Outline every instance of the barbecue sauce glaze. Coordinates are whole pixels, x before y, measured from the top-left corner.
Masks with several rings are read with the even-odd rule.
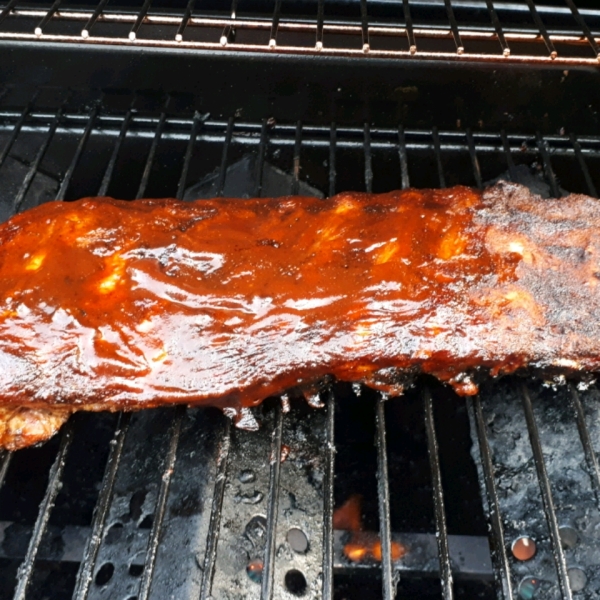
[[[177,403],[217,405],[248,427],[255,425],[244,407],[254,406],[267,397],[295,387],[313,399],[323,378],[362,382],[390,394],[400,394],[412,375],[423,371],[451,384],[460,395],[476,394],[478,371],[496,376],[528,365],[554,374],[597,370],[599,359],[600,206],[597,200],[575,194],[561,200],[542,200],[516,184],[500,184],[482,193],[463,187],[441,190],[408,190],[379,195],[344,193],[327,200],[299,197],[272,199],[220,199],[183,202],[170,199],[125,201],[103,198],[47,203],[14,217],[0,227],[0,446],[17,447],[48,437],[73,410],[133,409]]]

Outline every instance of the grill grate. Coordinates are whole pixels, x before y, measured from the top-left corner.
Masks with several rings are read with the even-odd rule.
[[[21,600],[26,597],[26,592],[31,580],[35,560],[39,550],[42,539],[47,527],[49,518],[53,508],[60,486],[67,455],[70,448],[73,432],[72,422],[62,430],[59,449],[50,471],[45,495],[41,503],[37,519],[31,536],[27,553],[19,570],[17,586],[13,598]]]
[[[240,3],[233,0],[229,11],[215,1],[199,7],[194,0],[173,2],[142,0],[123,6],[107,6],[107,0],[81,2],[77,7],[61,0],[30,2],[10,0],[0,12],[0,41],[39,41],[58,44],[118,45],[134,49],[144,47],[222,51],[264,52],[309,55],[393,58],[489,62],[552,63],[564,65],[596,65],[599,52],[600,10],[591,2],[589,8],[578,8],[572,0],[557,4],[536,4],[531,0],[522,3],[478,0],[403,0],[402,11],[384,1],[353,0],[350,4],[339,0],[299,0],[290,4],[282,4],[281,0]]]
[[[546,469],[541,442],[533,411],[531,400],[527,389],[523,384],[521,391],[524,411],[540,487],[541,496],[550,532],[553,553],[559,577],[559,583],[562,595],[570,600],[572,596],[567,571],[565,556],[563,551],[556,512],[549,479]]]
[[[475,414],[471,419],[476,425],[477,436],[481,458],[481,464],[484,475],[489,507],[489,517],[493,534],[491,539],[492,543],[492,548],[496,558],[494,568],[496,580],[501,583],[501,597],[509,600],[513,599],[513,587],[511,582],[509,561],[507,555],[506,546],[501,516],[499,510],[498,493],[494,476],[494,470],[490,448],[486,433],[486,428],[479,398],[475,397],[473,404]]]
[[[228,421],[212,411],[182,408],[118,416],[91,527],[82,527],[71,552],[80,564],[72,597],[161,598],[174,589],[178,597],[220,597],[226,588],[241,598],[280,598],[292,593],[283,586],[291,565],[304,575],[306,598],[334,598],[334,573],[360,568],[340,555],[338,532],[333,531],[335,428],[334,403],[346,393],[336,388],[326,395],[326,410],[288,409],[287,404],[257,408],[256,414],[271,437],[233,429]],[[220,195],[226,186],[227,168],[241,152],[254,151],[260,175],[267,159],[293,174],[291,189],[297,189],[306,173],[331,192],[352,187],[355,157],[361,157],[364,189],[378,191],[379,165],[393,157],[398,186],[409,187],[410,175],[424,172],[444,186],[451,174],[446,161],[461,160],[463,182],[482,186],[494,169],[514,174],[520,164],[537,165],[552,183],[550,193],[560,194],[559,184],[578,185],[593,195],[598,184],[588,163],[600,159],[600,137],[489,132],[377,128],[367,123],[355,127],[304,123],[245,122],[238,118],[214,119],[198,110],[187,117],[169,115],[169,98],[154,115],[136,111],[135,104],[123,113],[114,113],[98,102],[82,113],[71,108],[67,97],[54,111],[38,106],[36,96],[21,111],[4,108],[0,114],[0,139],[4,144],[0,164],[23,151],[22,142],[36,140],[12,211],[31,205],[37,175],[49,172],[48,156],[58,147],[66,151],[59,161],[63,170],[58,196],[80,196],[82,187],[95,180],[102,194],[130,190],[129,196],[160,191],[157,175],[163,175],[161,147],[168,145],[182,157],[172,189],[181,198],[200,157],[215,156]],[[376,438],[377,498],[382,555],[381,565],[363,565],[365,569],[381,569],[382,598],[394,598],[399,576],[427,572],[438,575],[443,599],[459,597],[458,582],[472,566],[459,563],[458,537],[447,530],[448,473],[444,472],[438,441],[440,428],[435,416],[439,389],[424,383],[414,400],[422,411],[432,479],[436,542],[431,534],[406,535],[392,531],[391,502],[398,490],[389,479],[389,434],[385,415],[392,403],[377,395],[373,411]],[[563,488],[557,505],[556,468],[547,468],[548,434],[535,411],[537,393],[520,386],[517,392],[529,437],[529,465],[533,466],[549,539],[538,539],[540,560],[534,564],[545,584],[544,598],[593,598],[600,588],[594,570],[575,561],[576,554],[564,548],[561,515],[566,512]],[[537,574],[511,557],[506,541],[516,532],[508,511],[496,430],[490,417],[494,405],[508,405],[510,394],[501,385],[466,403],[476,444],[473,456],[482,475],[497,597],[508,599],[519,597],[525,576]],[[63,431],[16,584],[14,598],[25,598],[40,560],[47,560],[53,552],[44,546],[72,441],[84,433],[81,420],[73,419]],[[594,507],[584,533],[585,543],[598,545],[592,528],[600,503],[600,474],[590,416],[600,410],[600,397],[594,389],[582,398],[576,389],[562,390],[566,418],[579,431],[581,463],[587,464]],[[232,548],[242,538],[251,542],[251,551],[264,558],[261,587],[249,587],[244,568],[232,574]],[[394,538],[437,549],[437,564],[392,562],[391,545]],[[311,549],[306,555],[290,553],[283,538],[294,521],[310,533]],[[132,156],[132,141],[147,150],[139,155],[140,184],[120,181],[119,160]],[[574,596],[571,567],[587,569],[588,586]],[[15,456],[7,452],[0,463],[0,485],[4,482]],[[248,488],[237,471],[244,464],[257,484]],[[258,538],[242,527],[257,514],[267,515],[255,523]],[[188,562],[172,548],[193,547],[194,559]],[[145,457],[147,436],[151,431],[153,450]],[[293,485],[302,498],[289,499]],[[310,464],[310,474],[295,466]],[[199,495],[203,506],[189,505]],[[90,174],[90,156],[94,156],[94,173]],[[257,176],[256,191],[260,194],[262,182]],[[289,451],[291,459],[280,461]]]
[[[123,445],[131,417],[131,413],[121,413],[117,424],[114,437],[111,443],[111,451],[108,458],[102,486],[98,499],[90,535],[87,540],[77,579],[77,585],[72,596],[77,599],[86,599],[92,579],[92,575],[94,571],[99,548],[104,533],[107,516],[114,489],[115,481],[123,450]]]
[[[440,465],[439,448],[437,440],[434,421],[432,399],[430,391],[424,386],[423,391],[423,399],[427,437],[428,451],[432,476],[436,532],[442,588],[442,597],[446,600],[454,599],[453,586],[453,580],[450,557],[443,489],[442,484],[442,477]]]
[[[380,397],[377,402],[376,413],[377,448],[378,452],[377,457],[378,500],[379,508],[380,531],[382,555],[383,596],[385,600],[393,598],[395,585],[393,581],[391,547],[390,502],[389,480],[387,460],[386,427],[385,423],[384,398]]]

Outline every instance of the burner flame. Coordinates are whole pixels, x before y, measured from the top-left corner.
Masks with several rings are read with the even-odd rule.
[[[382,558],[382,545],[378,534],[362,531],[362,497],[355,493],[341,506],[334,511],[333,518],[333,529],[348,531],[352,533],[350,541],[344,545],[343,552],[347,559],[353,562],[358,562],[369,559],[381,562]],[[395,541],[391,541],[391,561],[399,561],[407,552],[406,547]]]

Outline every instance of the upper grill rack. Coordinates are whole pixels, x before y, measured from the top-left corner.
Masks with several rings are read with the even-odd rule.
[[[214,121],[199,111],[191,118],[170,118],[165,115],[107,114],[95,104],[87,116],[67,110],[65,103],[54,113],[35,108],[35,99],[21,112],[3,111],[0,132],[6,140],[0,154],[0,169],[7,169],[7,159],[25,137],[35,134],[38,145],[29,159],[14,208],[27,204],[30,187],[38,174],[50,171],[45,156],[52,144],[69,139],[71,150],[56,198],[66,197],[78,186],[79,171],[87,153],[106,157],[99,183],[100,192],[110,190],[118,173],[117,162],[128,140],[145,140],[142,176],[135,195],[156,191],[151,176],[162,145],[175,143],[183,160],[171,194],[181,197],[193,171],[192,166],[196,154],[215,154],[210,148],[221,147],[218,161],[220,194],[236,147],[253,148],[263,160],[277,160],[286,146],[292,150],[288,167],[298,181],[301,164],[309,171],[318,163],[332,194],[338,186],[350,189],[347,162],[355,151],[362,157],[365,190],[376,190],[379,163],[390,153],[395,157],[401,188],[410,186],[415,157],[445,186],[444,161],[453,154],[463,155],[478,186],[486,179],[484,156],[496,156],[511,173],[517,160],[538,161],[560,194],[553,160],[562,159],[592,193],[596,189],[586,162],[600,158],[600,139],[592,137],[490,134],[428,130],[378,130],[368,124],[358,127],[322,127],[299,123],[269,127],[267,123],[237,123],[235,118]],[[323,396],[327,411],[314,411],[307,417],[284,415],[285,404],[265,412],[263,426],[272,433],[270,440],[256,434],[234,431],[228,421],[205,412],[194,420],[189,410],[181,408],[155,419],[153,444],[159,449],[144,467],[157,474],[150,510],[150,531],[127,546],[131,557],[141,556],[141,575],[121,591],[139,599],[161,596],[161,576],[156,571],[167,518],[173,512],[172,493],[181,498],[181,486],[204,484],[204,507],[193,532],[203,576],[195,589],[203,600],[218,594],[221,560],[231,560],[222,545],[224,515],[238,517],[245,504],[231,504],[231,486],[245,457],[266,485],[267,494],[252,506],[266,510],[264,567],[260,599],[280,598],[282,574],[278,551],[282,533],[280,523],[284,517],[282,489],[292,462],[280,463],[281,453],[298,452],[304,444],[318,457],[315,468],[322,480],[322,493],[316,504],[312,529],[313,550],[322,549],[320,562],[303,564],[321,582],[306,590],[306,597],[333,599],[333,568],[337,561],[332,524],[335,447],[334,417],[335,397],[330,393]],[[485,482],[487,515],[491,524],[492,555],[499,599],[516,599],[522,584],[536,574],[510,558],[507,540],[518,532],[518,527],[501,513],[507,502],[502,466],[502,434],[494,423],[494,405],[522,404],[531,463],[536,467],[531,473],[545,517],[538,522],[540,546],[547,535],[547,561],[533,564],[545,573],[545,598],[573,598],[572,555],[565,550],[559,527],[568,508],[552,499],[557,493],[555,457],[548,457],[547,431],[531,390],[521,386],[514,392],[504,390],[466,401],[478,449],[474,456]],[[73,598],[97,598],[104,588],[102,574],[113,539],[124,492],[135,485],[136,449],[147,436],[148,422],[133,423],[130,415],[122,414],[117,422],[96,509],[79,569]],[[454,573],[461,570],[452,559],[446,517],[444,485],[432,389],[422,386],[422,411],[433,484],[436,533],[442,598],[454,599]],[[14,598],[26,598],[62,479],[79,424],[75,421],[63,428],[45,492],[18,577]],[[391,560],[390,489],[384,398],[375,400],[379,521],[382,544],[382,598],[393,599],[400,566]],[[586,394],[585,403],[574,388],[561,402],[567,407],[566,421],[579,431],[577,462],[586,464],[593,511],[600,505],[600,472],[594,442],[597,427],[590,415],[599,412],[599,396],[594,392]],[[16,455],[7,452],[0,460],[0,487]],[[591,599],[598,590],[590,588],[576,597]],[[96,153],[104,139],[109,141],[109,153]],[[311,420],[302,437],[294,437],[307,418]]]
[[[0,40],[141,47],[274,53],[347,57],[408,58],[430,60],[576,65],[597,65],[600,49],[600,8],[579,9],[573,0],[566,0],[558,5],[535,4],[533,0],[526,0],[522,3],[485,0],[405,0],[400,4],[377,1],[358,0],[348,3],[335,0],[300,0],[289,5],[280,0],[246,3],[242,0],[233,0],[229,8],[195,1],[161,4],[139,0],[126,7],[112,6],[105,0],[73,6],[63,0],[33,3],[11,0],[0,7]]]

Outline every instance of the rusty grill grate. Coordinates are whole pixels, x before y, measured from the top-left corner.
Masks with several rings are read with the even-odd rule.
[[[404,0],[398,4],[382,0],[356,0],[352,2],[315,0],[255,2],[232,0],[230,4],[192,0],[175,2],[140,0],[119,4],[101,0],[75,3],[62,0],[34,2],[10,0],[0,7],[0,41],[32,41],[60,44],[117,45],[129,47],[283,53],[287,54],[441,60],[514,63],[559,64],[565,66],[597,64],[599,52],[600,11],[592,1],[587,8],[578,8],[573,0],[535,4],[533,0],[514,2],[484,0]]]
[[[407,399],[386,401],[372,392],[339,385],[322,396],[323,410],[273,402],[255,410],[263,432],[236,431],[216,410],[179,408],[118,415],[106,439],[104,470],[91,523],[57,531],[51,518],[75,444],[85,444],[86,423],[101,416],[78,415],[60,432],[47,473],[47,484],[33,526],[20,527],[28,546],[10,550],[7,544],[10,523],[2,522],[0,554],[23,560],[16,574],[14,598],[30,598],[40,561],[61,560],[79,564],[73,582],[73,598],[294,598],[334,598],[335,577],[355,571],[378,571],[383,599],[394,599],[398,582],[415,575],[437,578],[441,598],[468,597],[455,591],[461,579],[495,580],[495,596],[506,599],[533,597],[537,591],[545,598],[594,598],[600,591],[598,565],[600,396],[594,388],[584,392],[565,386],[541,388],[506,380],[484,390],[479,398],[451,401],[466,407],[489,536],[476,536],[452,535],[447,524],[448,485],[462,473],[444,468],[444,461],[452,461],[452,448],[442,451],[438,439],[447,427],[436,414],[451,393],[425,381]],[[269,161],[292,174],[290,191],[297,190],[305,178],[328,193],[357,186],[357,176],[368,191],[384,188],[457,183],[480,186],[502,171],[515,178],[524,165],[545,174],[550,194],[560,195],[562,186],[596,196],[600,138],[591,136],[491,133],[372,127],[369,123],[342,127],[298,123],[246,122],[235,116],[217,120],[199,110],[186,117],[169,114],[169,97],[158,112],[138,111],[136,96],[126,112],[111,112],[103,102],[88,103],[87,113],[73,110],[68,95],[51,111],[40,104],[38,92],[19,110],[3,106],[0,113],[0,176],[18,174],[18,181],[0,183],[15,199],[3,217],[41,201],[118,192],[121,196],[174,195],[180,198],[195,177],[216,167],[217,194],[222,194],[228,180],[228,167],[249,151],[257,157],[255,194],[261,194],[264,165]],[[336,413],[359,394],[374,420],[377,512],[382,561],[353,564],[343,554],[343,532],[333,531],[334,485],[344,474],[336,470]],[[434,531],[418,533],[393,531],[394,495],[406,493],[391,476],[390,447],[399,421],[392,408],[401,404],[415,407],[430,463]],[[19,478],[20,453],[5,453],[0,460],[0,488]],[[539,548],[533,560],[521,563],[513,557],[511,542],[526,534]],[[394,539],[409,547],[408,557],[396,562],[391,555]],[[299,552],[288,536],[294,527],[302,532]],[[263,564],[258,576],[251,572],[250,558]],[[53,160],[63,176],[51,178]],[[49,542],[58,535],[62,544],[57,548]]]

